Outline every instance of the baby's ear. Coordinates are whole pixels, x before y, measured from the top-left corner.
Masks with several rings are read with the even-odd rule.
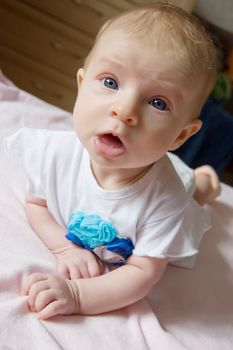
[[[83,68],[80,68],[77,73],[77,79],[78,87],[79,89],[81,85],[84,78],[84,76],[85,72]]]
[[[169,150],[171,151],[175,150],[181,146],[183,144],[193,135],[197,133],[200,129],[202,125],[202,121],[199,119],[194,119],[185,126],[179,135],[171,146]]]

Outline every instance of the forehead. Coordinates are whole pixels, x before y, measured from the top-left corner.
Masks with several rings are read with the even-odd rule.
[[[100,56],[101,55],[105,55],[103,56],[108,57],[111,52],[111,54],[113,53],[117,54],[118,50],[120,55],[122,51],[125,54],[128,50],[127,51],[129,44],[131,47],[134,41],[134,40],[122,30],[112,30],[110,29],[103,33],[95,45],[93,52],[96,55]]]
[[[175,77],[178,77],[183,80],[186,79],[186,75],[183,70],[182,63],[175,59],[173,53],[167,50],[161,50],[147,41],[140,38],[133,37],[121,30],[109,30],[102,35],[96,44],[91,54],[90,61],[90,65],[94,66],[101,65],[109,65],[113,64],[120,67],[129,69],[136,72],[141,76],[149,77],[153,80],[154,73],[158,78],[158,73],[162,76],[164,75],[169,76],[171,80]]]

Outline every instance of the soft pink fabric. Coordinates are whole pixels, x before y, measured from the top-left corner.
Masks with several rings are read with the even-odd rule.
[[[233,349],[233,188],[226,185],[222,185],[222,192],[221,196],[214,205],[208,208],[212,215],[213,228],[205,235],[200,247],[200,252],[195,267],[191,270],[187,270],[175,267],[169,266],[163,278],[158,287],[151,292],[148,300],[159,320],[162,327],[172,334],[184,344],[189,349],[206,350]]]
[[[0,349],[32,350],[43,349],[54,350],[61,349],[70,350],[74,349],[97,350],[121,349],[150,350],[171,350],[194,349],[202,350],[232,349],[233,339],[233,304],[232,300],[233,290],[233,220],[232,216],[233,202],[233,189],[224,185],[222,197],[210,210],[214,217],[214,227],[206,236],[201,244],[200,255],[193,271],[170,266],[158,286],[152,291],[147,299],[150,305],[145,301],[141,301],[129,307],[104,315],[87,317],[81,316],[57,317],[47,321],[39,321],[34,314],[29,312],[26,305],[26,298],[19,295],[22,280],[30,273],[36,271],[53,271],[55,267],[55,259],[30,228],[24,212],[24,193],[25,185],[23,172],[3,151],[1,145],[0,152],[0,270]],[[22,126],[59,129],[68,129],[72,127],[72,118],[70,114],[46,103],[17,88],[0,73],[0,117],[1,123],[0,134],[1,138]]]

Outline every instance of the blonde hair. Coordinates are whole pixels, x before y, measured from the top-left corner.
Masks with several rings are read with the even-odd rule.
[[[157,3],[146,6],[137,7],[131,10],[122,13],[112,18],[106,22],[100,30],[96,37],[95,43],[91,51],[84,62],[84,67],[88,65],[92,54],[99,41],[106,32],[110,30],[122,30],[127,36],[143,40],[143,44],[148,44],[153,49],[159,50],[171,55],[172,59],[177,61],[185,74],[190,76],[191,73],[196,77],[200,76],[204,81],[203,86],[205,98],[209,95],[214,85],[216,79],[217,61],[215,46],[200,21],[196,17],[173,5],[161,3]]]

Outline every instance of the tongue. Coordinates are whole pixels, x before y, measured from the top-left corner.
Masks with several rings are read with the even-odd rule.
[[[103,134],[100,136],[96,137],[95,141],[96,147],[96,149],[98,153],[111,158],[117,157],[123,154],[126,150],[124,145],[119,138],[111,134]]]
[[[120,139],[117,137],[111,134],[105,134],[101,136],[101,141],[105,144],[114,148],[119,148],[123,146],[123,145]]]

